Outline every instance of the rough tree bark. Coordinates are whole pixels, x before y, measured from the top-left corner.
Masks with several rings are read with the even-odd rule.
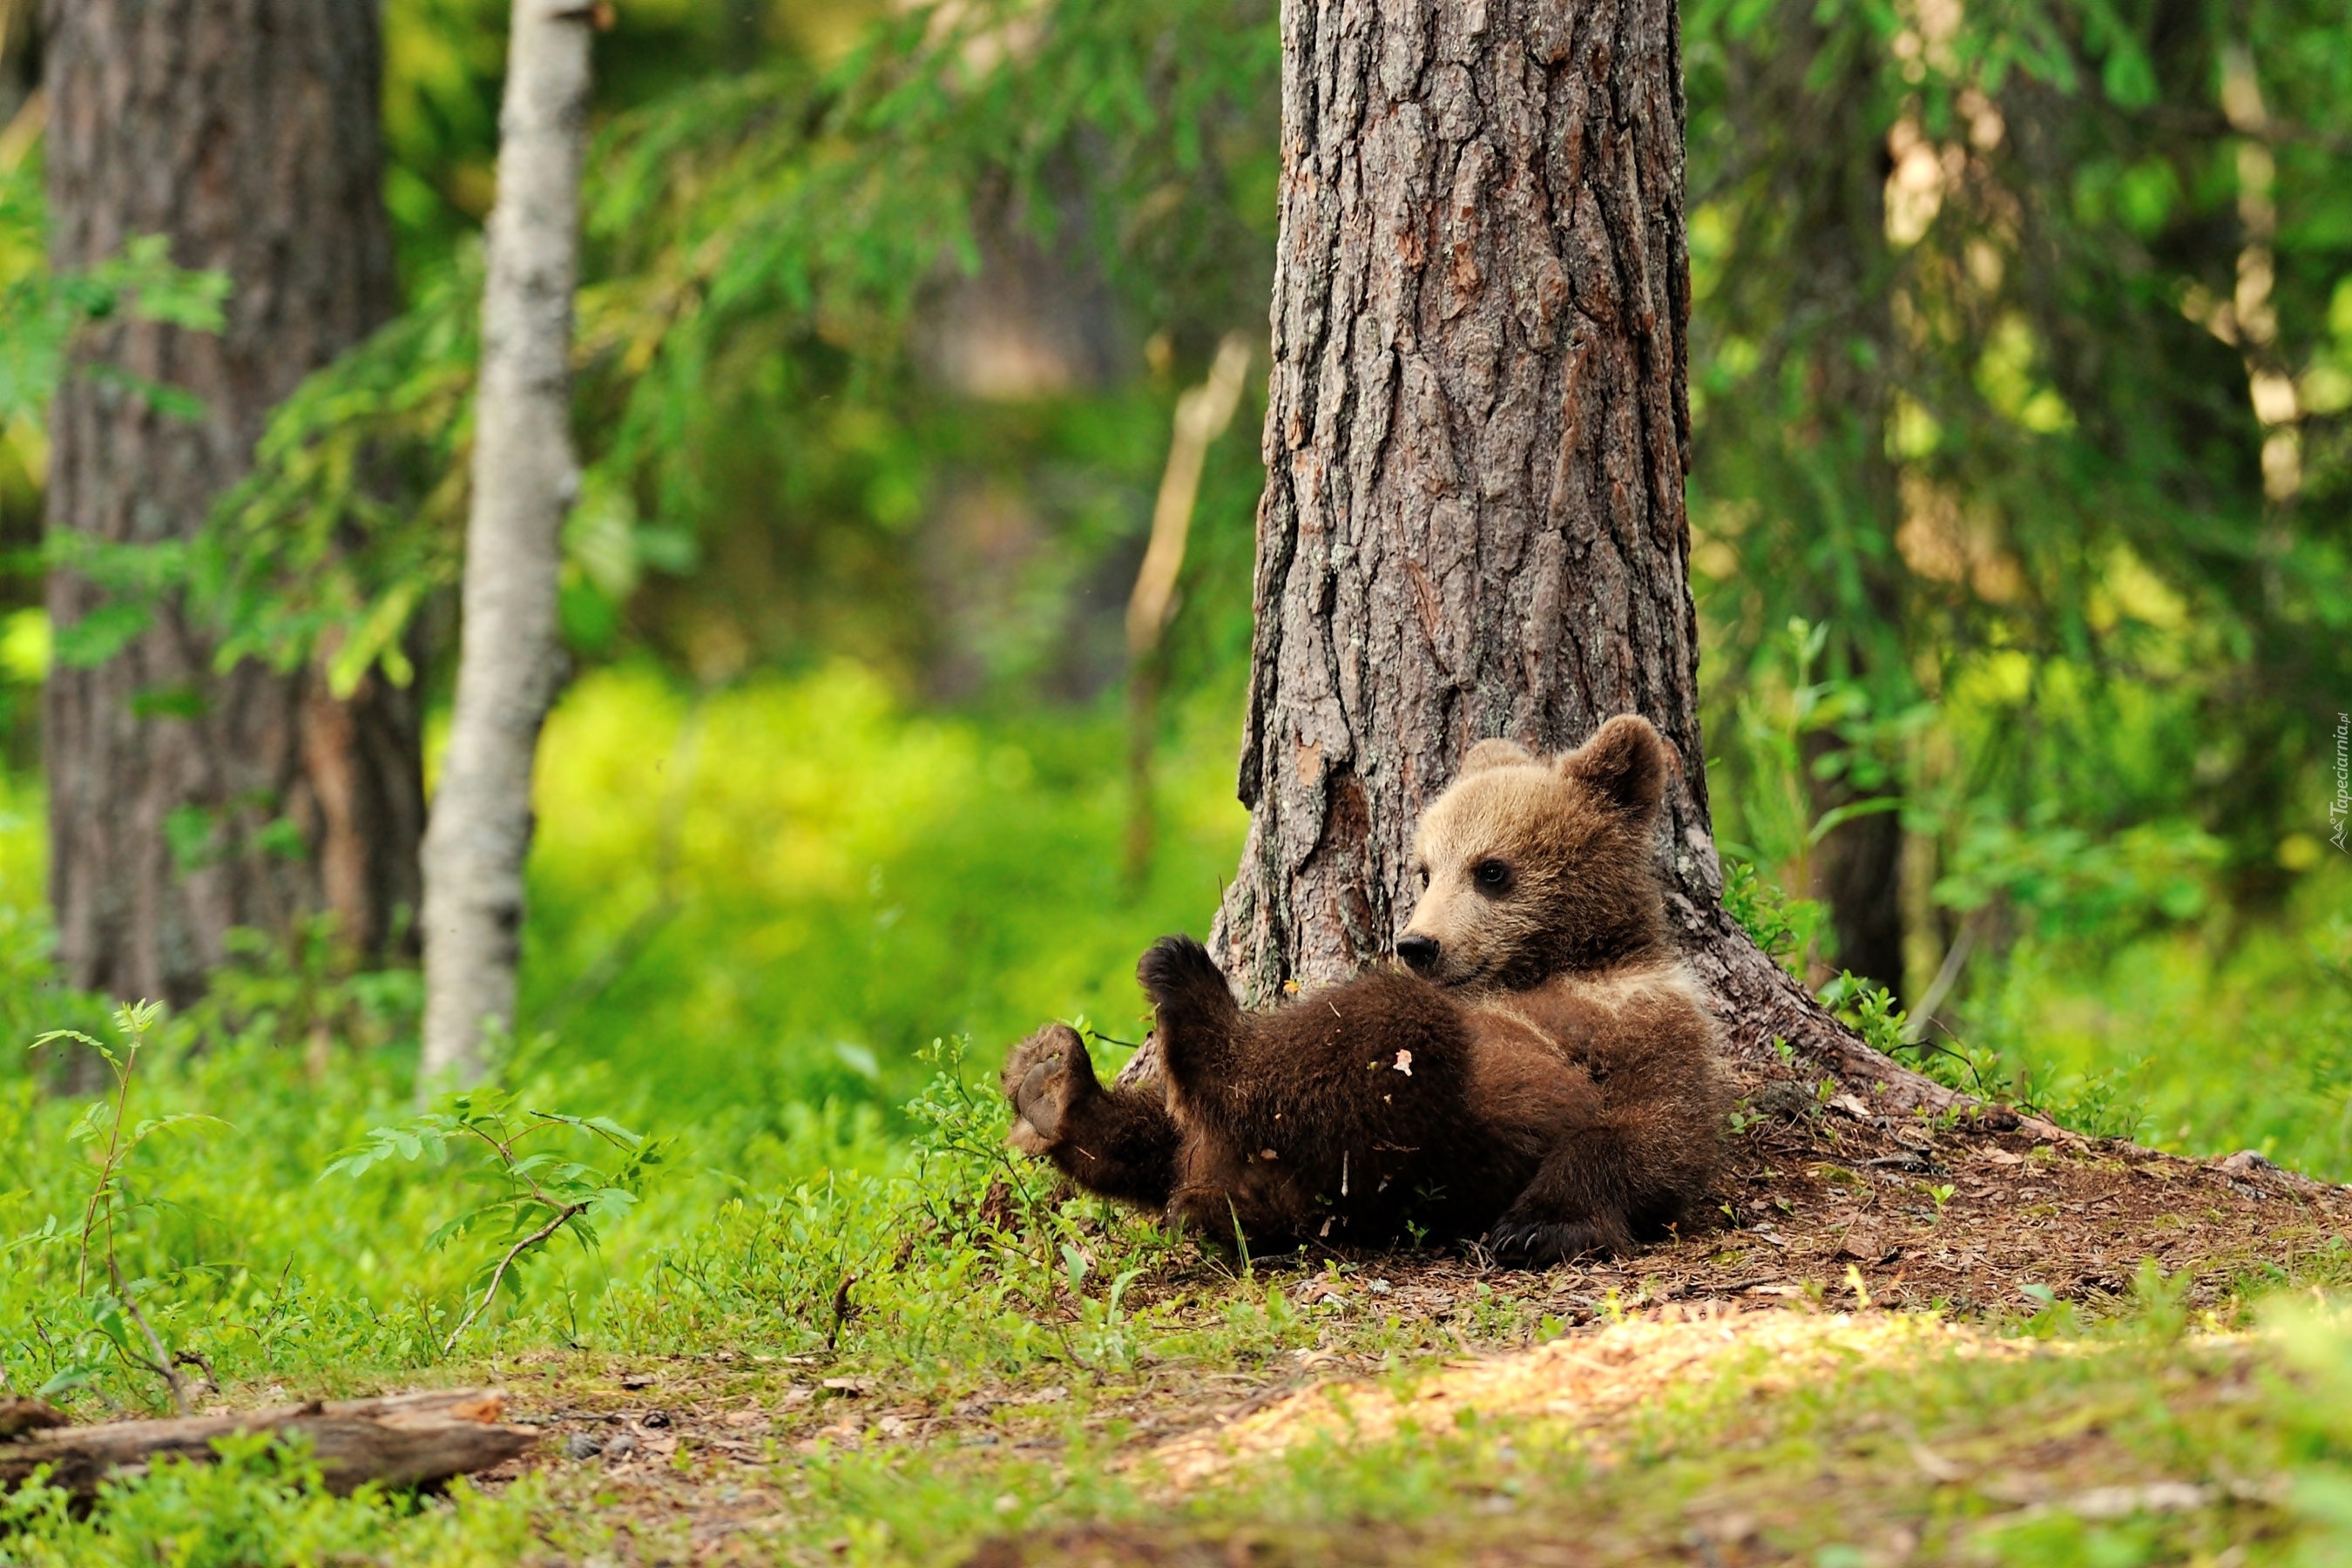
[[[579,486],[570,427],[570,356],[578,245],[580,175],[587,127],[594,6],[574,0],[514,0],[500,135],[497,196],[490,220],[471,509],[467,528],[460,662],[449,746],[426,837],[425,930],[426,994],[423,1065],[425,1079],[471,1081],[482,1074],[485,1029],[511,1024],[524,900],[523,872],[531,834],[530,788],[536,742],[563,674],[557,616],[561,525]]]
[[[1250,1001],[1267,1002],[1288,982],[1331,982],[1387,952],[1410,907],[1406,854],[1413,821],[1477,739],[1501,734],[1545,750],[1570,746],[1620,711],[1649,716],[1682,752],[1661,846],[1674,921],[1744,1058],[1761,1059],[1777,1036],[1906,1102],[1949,1103],[1949,1092],[1869,1050],[1822,1010],[1723,913],[1698,729],[1696,623],[1687,584],[1685,333],[1689,308],[1678,38],[1672,0],[1388,0],[1377,8],[1333,0],[1286,0],[1282,207],[1255,596],[1257,641],[1239,784],[1252,827],[1211,942]]]
[[[141,235],[168,235],[179,266],[223,270],[232,284],[219,335],[131,321],[92,334],[55,401],[47,497],[49,529],[106,545],[186,539],[200,528],[215,498],[244,471],[268,413],[299,380],[384,321],[396,303],[376,121],[381,58],[375,7],[351,0],[49,0],[44,17],[51,261],[62,272],[100,261]],[[379,954],[418,902],[416,848],[424,817],[418,715],[412,693],[376,680],[339,702],[314,672],[278,673],[250,663],[221,675],[206,636],[169,605],[121,653],[94,668],[58,667],[47,684],[44,735],[49,783],[51,886],[65,975],[74,986],[184,1003],[198,994],[236,925],[283,932],[299,914],[331,910],[359,951]],[[103,606],[108,596],[83,574],[59,568],[47,588],[53,625],[68,628]],[[205,407],[195,420],[163,414],[99,365],[193,392]]]

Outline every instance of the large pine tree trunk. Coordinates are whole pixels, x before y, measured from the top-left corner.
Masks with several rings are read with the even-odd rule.
[[[1689,308],[1678,40],[1672,0],[1389,0],[1377,10],[1336,0],[1287,0],[1284,7],[1284,175],[1256,589],[1256,645],[1240,782],[1252,828],[1212,945],[1251,1001],[1348,974],[1388,951],[1410,907],[1407,851],[1413,823],[1476,740],[1500,734],[1545,750],[1571,746],[1617,712],[1643,713],[1681,750],[1661,845],[1675,923],[1746,1057],[1760,1060],[1776,1035],[1907,1100],[1942,1103],[1948,1092],[1867,1050],[1817,1006],[1723,914],[1698,727],[1696,623],[1687,584],[1685,333]]]
[[[47,500],[50,530],[102,544],[154,543],[196,533],[215,497],[244,472],[268,413],[299,380],[382,322],[396,305],[376,118],[381,60],[375,7],[360,0],[49,0],[44,18],[51,261],[62,273],[104,259],[140,235],[163,234],[179,266],[225,271],[233,287],[219,335],[129,321],[91,336],[55,402]],[[326,909],[359,950],[380,952],[420,896],[415,856],[423,818],[418,716],[411,694],[377,681],[342,702],[316,676],[247,666],[219,675],[205,633],[169,607],[121,653],[94,668],[58,667],[47,681],[45,724],[51,816],[51,881],[64,973],[73,985],[184,1003],[198,993],[236,925],[283,933],[297,916]],[[81,572],[56,569],[47,586],[53,625],[65,629],[102,608],[110,596]],[[189,390],[205,407],[194,420],[162,413],[103,368]]]
[[[449,748],[431,816],[425,849],[425,1008],[423,1068],[426,1081],[473,1081],[484,1072],[486,1034],[511,1026],[524,903],[524,869],[532,831],[530,792],[536,743],[562,675],[557,599],[562,524],[579,486],[570,426],[570,355],[578,255],[579,193],[590,100],[593,5],[575,0],[514,0],[499,157],[497,199],[489,225],[472,500],[467,539],[461,652]]]

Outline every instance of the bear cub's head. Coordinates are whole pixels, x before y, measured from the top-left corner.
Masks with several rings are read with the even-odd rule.
[[[1397,954],[1416,973],[1448,986],[1499,991],[1526,989],[1559,972],[1592,969],[1648,955],[1663,945],[1664,895],[1652,859],[1654,832],[1672,762],[1668,742],[1642,717],[1611,719],[1580,749],[1544,759],[1507,740],[1486,740],[1471,749],[1459,777],[1425,812],[1417,828],[1412,868],[1423,892],[1397,943]]]

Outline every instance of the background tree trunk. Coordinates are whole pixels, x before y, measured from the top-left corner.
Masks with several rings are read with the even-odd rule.
[[[1827,1016],[1722,912],[1698,726],[1696,620],[1687,584],[1685,335],[1689,308],[1678,40],[1672,0],[1570,6],[1561,0],[1394,0],[1378,12],[1329,0],[1287,0],[1284,7],[1284,173],[1256,590],[1256,643],[1239,786],[1253,823],[1211,944],[1253,1003],[1269,1001],[1286,981],[1331,982],[1388,951],[1411,902],[1406,876],[1411,827],[1475,741],[1499,734],[1549,751],[1576,743],[1614,713],[1646,714],[1681,751],[1661,845],[1675,924],[1751,1061],[1778,1036],[1914,1099],[1943,1103],[1949,1093],[1869,1051]]]
[[[1847,818],[1824,836],[1811,857],[1812,886],[1809,892],[1826,905],[1835,946],[1835,967],[1880,984],[1899,996],[1906,991],[1902,874],[1904,835],[1899,813],[1881,810]],[[1828,780],[1812,777],[1808,783],[1816,816],[1894,790],[1858,792],[1847,777]],[[1810,747],[1808,758],[1827,747]]]
[[[0,132],[11,126],[39,85],[39,58],[37,32],[38,6],[37,0],[0,0]]]
[[[1791,3],[1769,26],[1775,41],[1728,67],[1731,123],[1776,125],[1757,166],[1789,236],[1788,294],[1773,301],[1768,323],[1798,363],[1818,419],[1791,421],[1780,400],[1759,398],[1739,416],[1773,421],[1790,482],[1790,508],[1822,542],[1813,570],[1800,576],[1797,598],[1806,619],[1831,627],[1830,668],[1864,686],[1883,718],[1907,695],[1904,564],[1894,541],[1902,517],[1898,479],[1886,447],[1897,375],[1906,361],[1888,306],[1893,259],[1886,236],[1884,158],[1854,155],[1874,142],[1877,61],[1869,50],[1831,51],[1811,6]],[[1900,994],[1906,989],[1902,819],[1895,812],[1853,816],[1827,833],[1811,856],[1812,887],[1801,890],[1827,905],[1837,965]],[[1807,781],[1815,819],[1863,798],[1900,792],[1901,779],[1857,792],[1852,769],[1825,780],[1814,767],[1843,741],[1830,731],[1804,736]],[[1777,363],[1764,373],[1788,374],[1798,367]],[[1836,63],[1823,80],[1822,59]]]
[[[299,380],[384,321],[396,304],[377,123],[381,53],[374,6],[353,0],[49,0],[43,25],[52,263],[61,274],[108,258],[136,236],[165,234],[179,266],[224,271],[231,280],[225,331],[216,335],[132,321],[93,334],[55,402],[47,493],[49,529],[108,544],[155,542],[194,535],[217,494],[243,473],[268,413]],[[45,698],[53,899],[65,976],[76,986],[184,1003],[199,993],[235,925],[283,933],[299,914],[327,909],[360,951],[379,954],[419,899],[415,853],[423,818],[418,716],[412,693],[373,680],[348,702],[333,700],[320,677],[247,666],[217,675],[208,637],[169,606],[120,654],[95,668],[55,668]],[[79,572],[55,570],[47,591],[54,626],[69,627],[106,605],[107,595]],[[99,364],[194,393],[205,411],[193,421],[162,414],[121,381],[90,374]]]
[[[562,523],[579,486],[571,433],[569,363],[577,264],[580,181],[590,97],[593,8],[575,0],[515,0],[500,129],[497,198],[490,221],[471,510],[468,521],[460,663],[450,743],[426,837],[425,929],[426,992],[423,1069],[425,1080],[473,1081],[484,1070],[484,1027],[511,1025],[524,900],[523,873],[531,834],[530,784],[536,742],[562,676],[557,615]]]

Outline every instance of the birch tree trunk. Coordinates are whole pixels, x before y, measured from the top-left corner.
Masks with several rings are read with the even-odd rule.
[[[1252,826],[1210,944],[1252,1003],[1272,1000],[1287,981],[1332,982],[1387,952],[1410,909],[1407,853],[1413,823],[1476,740],[1500,734],[1548,751],[1573,745],[1621,711],[1647,715],[1682,754],[1660,844],[1674,923],[1746,1056],[1760,1059],[1776,1035],[1911,1099],[1943,1104],[1949,1092],[1871,1052],[1819,1009],[1722,911],[1698,725],[1696,621],[1687,583],[1685,337],[1689,308],[1679,46],[1673,0],[1285,0],[1281,217],[1255,590],[1256,634],[1239,787]]]
[[[572,0],[515,0],[500,128],[497,196],[490,219],[471,507],[467,528],[460,660],[449,745],[425,837],[424,1080],[472,1082],[483,1073],[485,1033],[511,1026],[524,900],[523,872],[532,830],[530,791],[536,742],[563,673],[557,616],[561,527],[579,485],[571,432],[569,365],[577,266],[580,180],[589,108],[593,6]]]
[[[225,271],[232,286],[219,334],[131,321],[91,333],[55,399],[47,501],[51,535],[99,547],[186,540],[201,528],[216,496],[244,472],[268,414],[301,379],[386,320],[396,302],[377,121],[382,56],[374,6],[352,0],[49,0],[44,19],[50,258],[60,273],[90,266],[141,235],[166,235],[177,265]],[[46,683],[44,732],[50,814],[50,880],[64,976],[72,986],[185,1004],[198,994],[237,925],[284,934],[297,916],[328,909],[360,952],[379,953],[418,901],[416,847],[424,816],[418,715],[413,695],[376,679],[339,701],[316,672],[280,673],[252,663],[217,673],[211,639],[168,605],[124,648],[96,667],[58,666]],[[68,564],[50,573],[47,608],[60,634],[109,606],[107,592]],[[110,371],[194,393],[204,412],[193,419],[161,412]]]

